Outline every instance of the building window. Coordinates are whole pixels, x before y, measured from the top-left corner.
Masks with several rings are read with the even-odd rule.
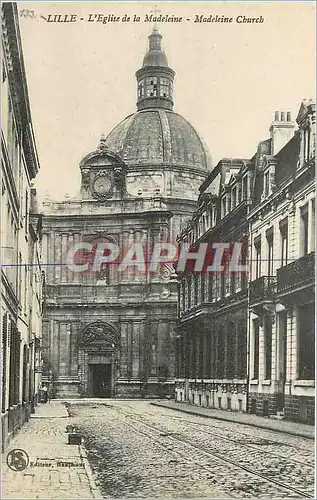
[[[233,274],[234,279],[233,282],[233,293],[239,292],[242,288],[242,276],[241,272],[236,272],[234,273]]]
[[[205,298],[206,279],[206,275],[202,275],[201,278],[201,301],[202,303],[205,302],[206,296]]]
[[[300,240],[301,244],[301,254],[302,256],[307,255],[308,251],[308,207],[306,204],[305,206],[301,208],[301,218],[300,223],[301,225],[300,230],[301,236]]]
[[[272,320],[271,316],[265,316],[264,320],[264,324],[265,346],[265,372],[264,376],[265,380],[270,380],[271,378],[272,360]]]
[[[235,325],[232,321],[227,324],[226,339],[226,378],[233,379],[235,375],[235,367],[236,345],[236,336]]]
[[[231,274],[228,269],[226,271],[225,269],[224,284],[224,294],[225,296],[229,296],[231,293],[231,284],[232,280],[231,276],[233,276],[233,273]]]
[[[206,276],[208,276],[208,301],[211,302],[213,301],[213,281],[214,277],[212,273],[210,273]]]
[[[147,95],[148,97],[157,96],[157,77],[148,77],[147,80]]]
[[[169,97],[169,80],[166,78],[160,78],[160,96],[163,97]]]
[[[312,210],[311,214],[312,218],[311,225],[311,249],[312,251],[315,250],[315,235],[316,231],[315,224],[315,199],[313,199],[311,203],[312,203]]]
[[[182,310],[185,311],[187,307],[186,302],[186,281],[183,279],[181,283],[181,287],[182,303]]]
[[[273,276],[273,230],[269,230],[266,235],[267,243],[267,275],[269,276]]]
[[[219,277],[218,273],[213,273],[212,278],[212,301],[216,301],[220,300],[220,275]]]
[[[225,217],[226,213],[226,197],[223,197],[222,200],[222,217]]]
[[[237,189],[235,186],[232,190],[232,209],[234,209],[236,207],[237,203]]]
[[[264,196],[268,196],[269,194],[269,171],[267,170],[264,174]]]
[[[193,305],[197,305],[199,302],[200,297],[199,296],[199,277],[198,275],[194,275],[193,277],[194,287],[194,301]]]
[[[188,308],[191,308],[192,304],[192,290],[191,277],[188,277],[187,279],[188,295]]]
[[[256,278],[257,280],[261,275],[261,241],[259,238],[258,240],[254,242],[255,252],[255,256]]]
[[[311,134],[310,128],[309,126],[305,129],[304,130],[304,135],[303,139],[304,145],[304,162],[308,160],[310,156],[310,152]]]
[[[299,306],[298,313],[298,330],[299,334],[298,365],[298,378],[301,380],[313,380],[315,377],[315,323],[314,319],[315,317],[314,303]]]
[[[217,369],[216,378],[223,378],[225,375],[225,351],[226,341],[224,328],[221,326],[218,330],[217,334],[218,338],[218,358],[216,361],[216,365]]]
[[[253,347],[254,351],[253,360],[253,379],[258,379],[259,377],[259,323],[258,319],[254,320],[253,321]]]
[[[138,86],[138,97],[140,98],[144,97],[144,80],[140,80]]]
[[[247,176],[245,176],[242,180],[242,199],[247,200],[248,198],[248,187],[247,189],[248,181]]]
[[[246,377],[247,357],[247,350],[246,346],[247,342],[247,336],[246,329],[247,329],[245,321],[242,320],[237,323],[237,338],[236,361],[236,378],[242,379]]]
[[[281,223],[280,226],[281,249],[281,267],[286,265],[288,261],[288,224],[287,219],[286,221]]]

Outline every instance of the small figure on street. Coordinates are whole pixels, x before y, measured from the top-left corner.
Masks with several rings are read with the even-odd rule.
[[[43,403],[47,403],[48,399],[48,389],[46,385],[45,384],[42,388],[42,401]]]

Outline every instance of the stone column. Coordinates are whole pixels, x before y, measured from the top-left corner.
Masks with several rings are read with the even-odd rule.
[[[62,248],[62,244],[61,233],[57,232],[58,233],[55,233],[54,243],[55,253],[55,281],[58,283],[62,282],[61,281],[61,264]]]
[[[259,380],[264,380],[265,374],[265,339],[264,324],[264,320],[262,317],[262,320],[259,325]]]
[[[131,323],[132,329],[132,336],[131,340],[132,344],[131,346],[132,356],[132,365],[131,369],[132,373],[132,378],[139,378],[139,348],[140,344],[139,341],[140,327],[140,323],[139,321]]]
[[[59,322],[56,320],[51,320],[50,323],[51,334],[51,338],[52,342],[50,348],[51,353],[50,360],[52,364],[51,368],[55,376],[58,376],[59,372]]]
[[[70,375],[75,376],[77,376],[78,372],[78,358],[77,341],[78,333],[79,335],[78,328],[78,324],[76,323],[70,323],[70,329],[71,327],[70,336],[70,360],[71,366],[70,371]]]
[[[66,259],[68,247],[67,242],[67,234],[63,233],[62,235],[61,233],[61,282],[65,284],[68,280],[68,270],[66,264]]]
[[[133,325],[131,321],[128,322],[127,337],[127,368],[128,378],[130,379],[132,375],[132,363],[133,359],[132,344],[133,337],[132,336]]]
[[[70,338],[69,333],[70,333],[65,322],[60,322],[59,327],[59,375],[64,376],[68,375],[69,365],[69,342]]]
[[[140,321],[139,326],[139,333],[138,337],[139,345],[139,375],[140,379],[145,379],[146,375],[146,330],[146,319],[145,321],[144,319]]]
[[[122,255],[124,259],[127,254],[129,250],[130,232],[125,230],[122,233],[121,237],[121,241]],[[129,269],[128,266],[125,270],[121,271],[120,272],[119,280],[123,283],[125,283],[129,281]]]
[[[313,215],[313,200],[309,200],[308,205],[308,254],[310,253],[314,250],[315,244],[315,236],[314,232],[315,227],[315,223]]]
[[[120,370],[120,376],[123,378],[128,378],[128,323],[126,322],[122,322],[121,325],[121,349]]]

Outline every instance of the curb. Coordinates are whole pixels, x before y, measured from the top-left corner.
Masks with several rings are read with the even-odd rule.
[[[96,484],[93,472],[88,460],[87,453],[84,445],[84,441],[82,438],[81,443],[83,444],[78,445],[79,454],[80,458],[81,459],[84,466],[85,471],[88,478],[89,483],[89,487],[91,491],[93,498],[98,499],[102,499],[104,498]],[[68,407],[68,403],[63,400],[62,404],[63,404],[67,413],[68,413],[67,418],[70,419]]]
[[[313,440],[315,439],[315,437],[307,434],[293,431],[289,430],[285,430],[279,429],[259,423],[249,422],[244,422],[240,421],[219,416],[220,415],[209,415],[190,409],[183,408],[179,408],[162,403],[154,402],[150,402],[151,405],[169,409],[205,418],[213,419],[222,421],[235,423],[263,429],[278,432],[284,434],[292,435]]]
[[[82,445],[79,445],[79,451],[80,457],[82,460],[89,482],[90,489],[94,498],[98,499],[102,499],[104,498],[101,493],[95,482],[94,475],[91,467],[88,460],[86,450],[83,443]]]

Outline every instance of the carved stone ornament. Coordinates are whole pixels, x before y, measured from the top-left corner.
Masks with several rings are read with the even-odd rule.
[[[164,280],[165,281],[169,281],[169,280],[171,276],[175,271],[172,263],[166,262],[167,263],[162,263],[160,267],[160,278]]]
[[[98,146],[98,150],[101,151],[105,151],[109,150],[109,148],[107,144],[106,143],[106,139],[104,135],[102,135],[100,139],[99,145]]]
[[[100,343],[109,347],[114,347],[116,343],[116,336],[112,328],[108,325],[100,322],[96,322],[89,325],[85,330],[79,342],[80,346],[86,346],[90,344]]]
[[[124,188],[125,182],[125,175],[124,168],[121,166],[117,166],[115,167],[114,168],[114,172],[115,182],[118,188],[120,189]]]
[[[100,172],[95,178],[93,184],[93,191],[92,193],[93,197],[99,200],[103,200],[108,198],[112,196],[113,186],[112,179],[104,172]]]
[[[82,186],[86,189],[88,189],[90,185],[90,174],[88,169],[83,169],[82,172]]]

